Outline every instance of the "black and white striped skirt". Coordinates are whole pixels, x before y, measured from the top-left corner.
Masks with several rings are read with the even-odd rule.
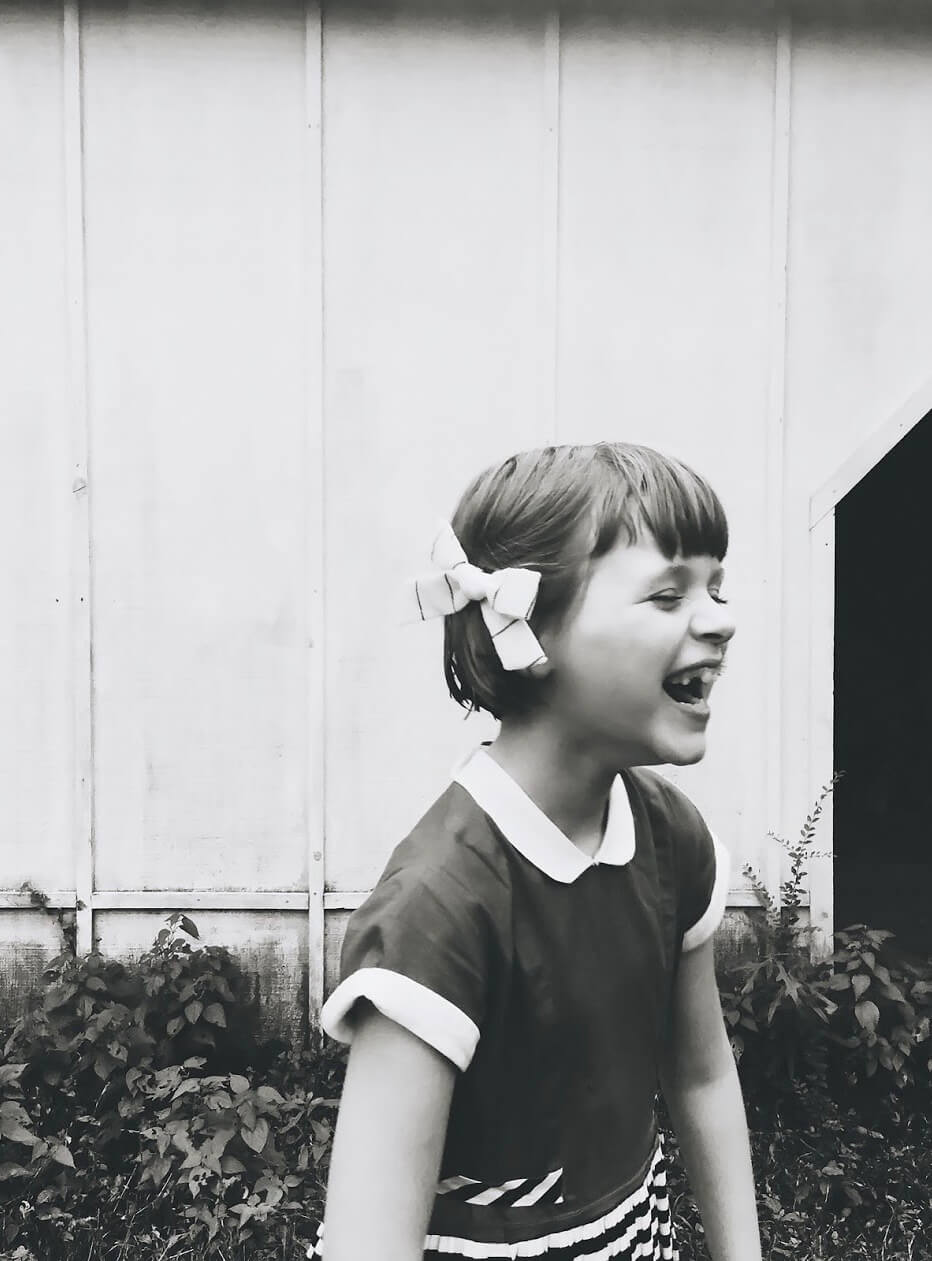
[[[546,1261],[677,1261],[667,1181],[667,1167],[659,1142],[642,1183],[610,1210],[594,1219],[518,1241],[500,1242],[479,1241],[452,1235],[429,1234],[425,1240],[424,1261],[438,1261],[442,1258],[467,1258],[471,1261],[520,1261],[525,1258]],[[308,1257],[326,1259],[321,1225],[316,1246],[308,1250]]]

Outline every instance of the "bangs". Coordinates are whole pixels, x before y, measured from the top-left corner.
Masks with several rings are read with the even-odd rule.
[[[728,527],[725,512],[716,494],[704,479],[685,464],[647,448],[626,444],[600,444],[596,449],[606,475],[602,494],[595,497],[596,526],[593,558],[608,552],[620,535],[632,543],[643,531],[650,534],[665,557],[670,560],[679,555],[685,558],[707,555],[723,560],[728,548]]]

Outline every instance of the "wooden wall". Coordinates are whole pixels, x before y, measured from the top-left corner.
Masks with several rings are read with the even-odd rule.
[[[831,510],[812,533],[811,497],[932,374],[929,128],[932,121],[931,20],[858,4],[820,15],[813,6],[516,4],[206,3],[0,3],[0,416],[0,562],[9,611],[1,622],[0,935],[21,949],[3,984],[15,1000],[55,941],[19,886],[26,880],[66,906],[79,898],[81,941],[127,952],[148,944],[163,913],[190,908],[206,936],[239,949],[260,972],[270,1019],[299,1030],[333,974],[344,918],[460,755],[490,732],[445,699],[437,627],[396,626],[397,584],[423,564],[434,524],[481,466],[528,444],[608,438],[644,441],[688,459],[719,487],[733,524],[728,583],[740,624],[704,764],[673,772],[735,855],[733,907],[752,902],[739,870],[749,860],[776,886],[780,857],[766,830],[798,827],[831,753]],[[813,885],[813,918],[831,925],[830,866],[822,862]]]

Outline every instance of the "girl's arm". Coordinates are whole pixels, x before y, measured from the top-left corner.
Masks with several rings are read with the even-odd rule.
[[[722,1017],[710,941],[682,956],[674,993],[672,1034],[661,1072],[663,1092],[702,1217],[710,1252],[714,1261],[760,1261],[761,1250],[746,1120],[735,1063]]]
[[[382,1261],[420,1261],[437,1180],[456,1070],[453,1064],[430,1046],[367,1004],[359,1013],[336,1128],[328,1185],[323,1242],[324,1261],[358,1261],[365,1257],[378,1257]]]

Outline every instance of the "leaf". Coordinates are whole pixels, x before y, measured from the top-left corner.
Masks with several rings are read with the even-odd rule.
[[[169,1037],[173,1037],[177,1035],[186,1023],[184,1015],[170,1019],[166,1027],[166,1032]]]
[[[21,1165],[11,1162],[5,1162],[0,1165],[0,1181],[5,1181],[14,1178],[29,1176],[29,1170]]]
[[[269,1102],[284,1103],[284,1099],[278,1090],[271,1086],[267,1085],[258,1086],[257,1095],[263,1100]]]
[[[56,1162],[64,1166],[71,1168],[75,1167],[72,1155],[68,1147],[63,1144],[59,1144],[51,1149],[51,1159]]]
[[[16,1121],[11,1119],[1,1119],[0,1124],[0,1134],[11,1141],[25,1145],[32,1146],[39,1141],[37,1137],[28,1131]]]
[[[851,979],[852,986],[856,1000],[860,998],[870,986],[871,982],[870,978],[863,974],[856,974]]]
[[[227,1025],[225,1013],[223,1007],[218,1003],[210,1003],[204,1010],[203,1014],[204,1018],[207,1022],[220,1027],[226,1027]]]
[[[883,991],[884,996],[893,1001],[898,1002],[904,1005],[908,1005],[906,997],[900,987],[893,982],[889,982],[884,986]]]
[[[185,1007],[184,1012],[187,1019],[190,1024],[196,1024],[199,1019],[204,1008],[203,1003],[199,1000],[194,1000]]]
[[[880,1016],[879,1008],[871,1000],[863,1000],[855,1005],[855,1015],[862,1028],[872,1033],[876,1031]]]
[[[849,988],[851,985],[851,979],[849,975],[845,973],[837,973],[830,978],[829,987],[832,990],[840,990]]]
[[[181,915],[178,921],[179,925],[183,931],[193,938],[199,941],[199,932],[194,922],[187,915]]]
[[[268,1122],[263,1118],[259,1118],[253,1129],[243,1129],[242,1136],[245,1143],[257,1154],[263,1150],[268,1139],[269,1133]]]
[[[249,1080],[244,1076],[236,1074],[231,1074],[229,1078],[230,1089],[236,1094],[242,1094],[249,1090],[250,1086]]]
[[[221,1159],[221,1168],[223,1173],[228,1176],[244,1173],[246,1171],[245,1166],[236,1156],[224,1155]]]
[[[30,1121],[29,1115],[22,1104],[13,1100],[5,1100],[0,1105],[0,1117],[4,1118],[8,1118],[21,1124],[28,1125]]]

